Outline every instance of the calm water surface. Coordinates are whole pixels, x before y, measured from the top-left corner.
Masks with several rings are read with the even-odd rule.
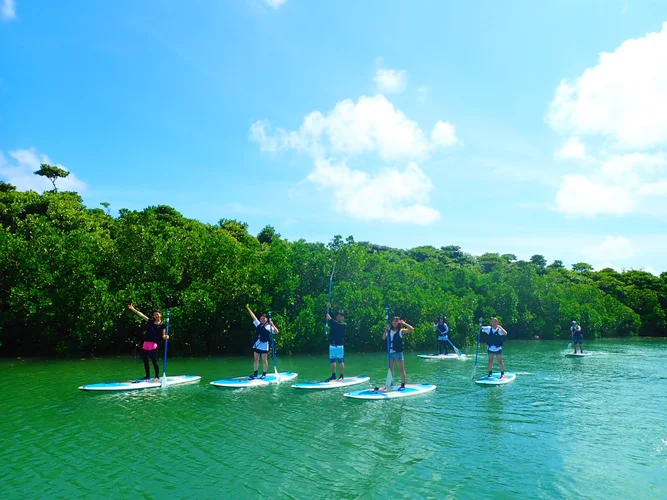
[[[564,358],[564,342],[516,341],[505,344],[506,369],[517,372],[517,381],[500,387],[480,387],[471,382],[472,360],[427,361],[406,353],[408,382],[437,383],[437,391],[423,396],[390,401],[357,401],[343,398],[344,389],[322,392],[293,390],[290,384],[239,390],[212,388],[208,381],[251,373],[251,358],[170,359],[167,373],[202,375],[201,384],[117,394],[87,393],[76,389],[81,384],[131,379],[143,374],[142,361],[130,358],[77,361],[0,361],[0,497],[5,498],[94,498],[332,498],[667,498],[667,341],[608,341],[585,344],[595,355],[584,359]],[[278,357],[279,370],[299,372],[297,381],[320,380],[329,375],[327,355],[320,357]],[[386,360],[381,353],[346,356],[347,375],[371,375],[371,382],[378,386],[386,376]],[[481,358],[478,374],[483,374],[485,361]]]

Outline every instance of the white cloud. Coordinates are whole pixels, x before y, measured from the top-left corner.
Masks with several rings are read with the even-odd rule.
[[[359,170],[350,169],[344,161],[334,165],[330,160],[315,159],[315,170],[308,175],[307,180],[321,188],[331,188],[334,193],[334,210],[361,220],[380,220],[392,222],[403,222],[421,225],[428,225],[438,220],[440,216],[439,211],[421,204],[428,201],[433,185],[430,180],[414,162],[410,162],[405,170],[386,169],[373,175]]]
[[[265,4],[272,8],[276,10],[286,2],[286,0],[263,0]]]
[[[581,160],[586,159],[586,150],[585,146],[578,137],[574,136],[568,139],[560,150],[556,151],[555,156],[560,159],[567,160]]]
[[[547,120],[555,130],[579,135],[596,135],[608,138],[619,148],[646,148],[667,145],[667,22],[660,33],[649,33],[645,37],[627,40],[612,53],[601,53],[598,65],[585,70],[575,81],[562,80],[550,105]]]
[[[17,189],[22,191],[29,190],[40,192],[53,189],[51,182],[47,179],[43,177],[35,175],[34,172],[40,168],[40,163],[47,163],[68,170],[62,165],[53,163],[46,155],[37,153],[34,148],[11,151],[8,153],[12,160],[8,160],[0,151],[0,179],[1,179],[17,187]],[[56,185],[60,191],[74,191],[81,192],[86,189],[86,184],[79,180],[74,174],[70,173],[68,177],[56,181]]]
[[[438,211],[427,206],[433,186],[430,180],[413,160],[426,159],[437,150],[460,144],[453,125],[442,121],[436,123],[429,138],[415,121],[409,119],[382,94],[373,97],[361,96],[356,102],[350,99],[338,102],[328,114],[316,110],[306,116],[298,130],[273,129],[267,120],[256,121],[250,128],[249,139],[259,144],[260,151],[273,152],[292,150],[308,154],[313,159],[314,169],[305,180],[320,189],[332,190],[334,209],[360,220],[381,220],[425,225],[435,222],[440,216]],[[404,170],[384,166],[368,171],[349,168],[347,164],[349,157],[375,155],[384,162],[410,162]],[[367,166],[373,163],[366,158],[360,164]]]
[[[386,69],[381,68],[377,69],[373,79],[377,87],[377,90],[382,93],[394,93],[396,94],[401,93],[407,88],[407,72],[404,70]]]
[[[636,212],[665,215],[667,204],[667,153],[663,150],[667,143],[667,23],[663,23],[661,32],[648,34],[641,38],[626,40],[612,53],[602,53],[597,65],[587,69],[575,80],[561,82],[550,105],[547,120],[555,130],[571,135],[561,150],[556,153],[558,158],[578,161],[583,166],[598,165],[594,169],[574,175],[565,176],[556,198],[557,209],[568,214],[593,215],[606,213],[620,215]],[[580,138],[596,136],[602,144],[597,160],[587,154],[586,147]],[[572,193],[577,193],[581,200],[576,204],[571,203]],[[623,151],[610,156],[609,151]]]
[[[431,136],[432,144],[446,148],[451,147],[459,143],[459,141],[456,136],[454,126],[449,123],[437,121],[432,131]]]
[[[556,196],[556,209],[564,214],[575,215],[594,216],[600,214],[613,214],[620,215],[632,211],[635,207],[635,202],[632,196],[620,186],[605,183],[601,181],[592,180],[583,175],[566,175]]]
[[[250,127],[250,139],[258,143],[261,151],[274,152],[290,149],[309,153],[313,156],[325,156],[325,150],[335,154],[351,155],[367,153],[376,153],[383,160],[388,161],[423,158],[437,148],[449,147],[458,143],[453,126],[442,121],[435,124],[430,142],[423,131],[415,121],[409,119],[384,96],[379,94],[373,97],[361,96],[356,103],[350,99],[338,102],[332,111],[326,115],[318,111],[313,112],[306,116],[298,131],[288,131],[280,128],[273,131],[269,123],[264,120],[256,122]]]
[[[654,199],[664,197],[663,203],[667,203],[667,156],[663,153],[651,154],[634,153],[623,155],[613,155],[605,160],[600,166],[588,174],[566,175],[556,196],[556,209],[564,214],[575,215],[594,216],[600,214],[609,214],[622,215],[633,212],[648,212],[655,203]]]
[[[584,258],[599,262],[604,260],[608,261],[617,262],[625,260],[634,256],[636,251],[631,241],[623,236],[613,236],[609,235],[602,242],[595,244],[584,245],[581,250],[581,254]]]
[[[2,4],[0,7],[0,16],[4,20],[8,21],[16,19],[15,4],[14,0],[3,0]]]

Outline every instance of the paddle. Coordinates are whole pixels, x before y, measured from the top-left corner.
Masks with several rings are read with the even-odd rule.
[[[571,333],[571,335],[570,340],[567,347],[568,350],[572,348],[573,340],[573,336],[574,332],[570,327]]]
[[[446,338],[447,341],[452,347],[455,351],[458,357],[459,356],[463,356],[463,353],[457,348],[454,345],[449,339],[450,338]]]
[[[164,355],[163,364],[163,374],[161,384],[161,386],[163,389],[167,387],[167,378],[166,371],[167,361],[168,339],[168,337],[165,341]],[[167,338],[169,334],[170,314],[170,309],[167,311],[166,334]]]
[[[274,372],[276,376],[276,380],[279,385],[280,383],[280,378],[278,375],[276,359],[275,348],[275,343],[273,329],[272,318],[272,314],[269,310],[268,316],[269,315],[270,334],[272,347],[272,352],[274,368]]]
[[[476,349],[475,362],[472,374],[472,377],[474,380],[476,373],[478,359],[478,356],[480,341],[482,326],[483,318],[479,317],[479,326],[477,344]]]
[[[391,341],[391,337],[389,329],[387,332],[387,343],[388,365],[388,369],[385,387],[386,390],[391,390],[393,383],[393,375],[391,371],[390,349]],[[386,324],[389,325],[389,308],[385,306],[385,316]]]
[[[326,321],[325,334],[328,339],[329,327],[329,317],[331,312],[331,308],[330,303],[331,305],[332,286],[332,282],[336,264],[336,262],[334,262],[331,273],[330,278],[328,293],[327,308],[327,316]]]

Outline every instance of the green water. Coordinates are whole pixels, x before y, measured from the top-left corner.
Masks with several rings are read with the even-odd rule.
[[[479,387],[470,381],[473,360],[426,361],[406,353],[407,382],[436,383],[437,391],[423,396],[380,402],[350,400],[342,396],[344,391],[296,391],[289,384],[240,390],[212,388],[210,380],[249,374],[252,360],[244,358],[176,359],[169,361],[168,373],[202,375],[201,384],[127,393],[87,393],[76,389],[81,384],[134,378],[143,374],[142,361],[130,358],[78,361],[0,361],[0,494],[2,498],[94,498],[308,498],[667,498],[667,343],[663,341],[606,341],[585,345],[596,355],[583,359],[563,358],[563,342],[507,342],[504,353],[507,369],[518,373],[516,382],[498,387]],[[278,360],[280,371],[298,371],[298,381],[317,380],[329,375],[327,358],[297,356]],[[376,385],[387,376],[383,354],[347,355],[347,375],[369,375]]]

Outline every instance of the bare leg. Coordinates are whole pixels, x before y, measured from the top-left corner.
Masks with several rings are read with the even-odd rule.
[[[268,354],[262,354],[262,359],[263,363],[264,373],[266,373],[268,368]]]
[[[339,363],[340,367],[340,377],[343,378],[344,378],[344,362],[341,362]]]
[[[254,371],[256,372],[258,371],[259,361],[259,354],[256,352],[254,352],[254,365],[253,363]]]
[[[504,366],[504,363],[502,357],[502,353],[501,355],[500,353],[496,355],[496,357],[500,366],[500,369],[503,374],[505,370]]]
[[[493,365],[493,356],[495,356],[491,353],[488,353],[488,373],[490,374],[492,373]]]
[[[401,381],[403,385],[406,383],[406,372],[404,366],[404,361],[398,360],[397,362],[399,370],[400,370],[401,374]]]
[[[336,362],[332,362],[331,365],[331,369],[332,375],[335,375],[336,373]]]

